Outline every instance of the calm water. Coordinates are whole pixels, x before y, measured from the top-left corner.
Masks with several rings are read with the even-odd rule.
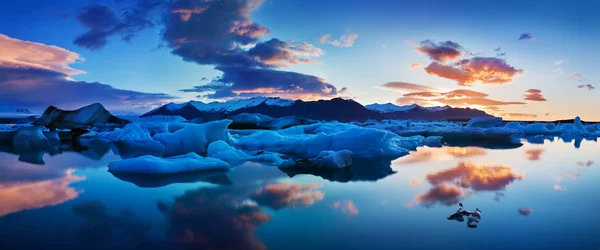
[[[473,147],[422,148],[410,155],[390,162],[383,160],[356,161],[354,168],[314,175],[303,173],[285,173],[276,168],[249,162],[226,173],[206,173],[150,179],[137,176],[114,176],[107,171],[106,164],[118,158],[110,148],[101,146],[83,152],[23,153],[19,155],[0,152],[0,247],[4,249],[254,249],[548,249],[600,249],[600,144],[584,140],[579,147],[559,140],[542,144],[527,144],[515,149],[496,150]],[[462,202],[467,210],[482,209],[482,219],[477,229],[467,228],[466,222],[450,221],[445,218],[457,209],[457,202]]]

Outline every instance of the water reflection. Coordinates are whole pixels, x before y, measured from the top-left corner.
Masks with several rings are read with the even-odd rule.
[[[199,171],[191,173],[183,173],[164,175],[138,174],[134,173],[114,172],[109,172],[115,177],[123,181],[132,183],[139,187],[146,188],[156,188],[178,183],[194,183],[203,182],[220,185],[233,185],[232,181],[226,176],[227,171]]]
[[[433,161],[446,159],[447,158],[466,158],[484,156],[487,154],[487,150],[483,148],[477,147],[456,147],[449,146],[441,148],[430,148],[428,147],[418,148],[417,151],[412,151],[409,155],[402,157],[395,161],[396,162],[406,164],[420,163]]]
[[[377,181],[387,177],[396,173],[391,167],[391,160],[385,159],[354,159],[351,166],[339,169],[321,169],[299,168],[294,169],[284,168],[280,170],[292,178],[298,175],[310,175],[317,176],[329,181],[347,183],[345,182],[370,181]]]
[[[542,148],[531,148],[533,149],[528,149],[525,151],[526,157],[528,160],[533,161],[537,161],[539,160],[541,155],[544,151],[544,149]]]
[[[76,233],[80,242],[88,248],[97,248],[102,249],[115,245],[121,248],[129,246],[136,247],[147,240],[146,238],[151,228],[151,225],[142,221],[138,218],[128,209],[123,209],[117,213],[112,214],[102,202],[94,200],[80,203],[73,205],[72,209],[74,213],[84,219],[84,223],[77,228]]]
[[[509,167],[502,165],[477,165],[471,162],[460,162],[456,167],[438,172],[427,174],[425,178],[433,187],[426,192],[416,196],[414,200],[418,203],[425,207],[430,207],[439,204],[448,206],[457,204],[463,196],[469,195],[471,191],[495,191],[502,190],[513,181],[523,179],[523,175],[516,173]]]
[[[41,181],[0,183],[0,212],[0,217],[5,215],[23,210],[38,208],[59,204],[77,197],[81,192],[69,186],[71,183],[84,180],[86,178],[73,175],[73,169],[65,170],[65,176],[55,179]]]

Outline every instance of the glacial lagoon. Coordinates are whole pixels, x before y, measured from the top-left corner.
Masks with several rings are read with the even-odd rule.
[[[243,163],[226,172],[217,171],[155,177],[107,172],[107,164],[121,158],[111,146],[100,144],[82,150],[60,149],[49,152],[0,152],[0,245],[4,249],[339,249],[597,249],[600,245],[600,196],[596,195],[600,187],[600,143],[589,140],[565,140],[556,138],[533,144],[524,140],[522,146],[509,149],[446,146],[439,148],[421,147],[407,155],[392,161],[376,159],[354,161],[352,167],[317,172],[303,171],[283,171],[275,167],[252,162]],[[459,201],[471,212],[478,208],[482,211],[482,218],[477,228],[469,228],[465,223],[446,218],[458,208]]]

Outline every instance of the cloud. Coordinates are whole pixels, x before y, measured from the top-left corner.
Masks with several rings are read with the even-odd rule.
[[[500,113],[499,116],[500,116],[507,119],[533,119],[538,117],[538,115],[537,114],[521,113]]]
[[[273,209],[278,210],[285,207],[295,207],[299,204],[305,205],[305,206],[314,204],[315,202],[323,199],[324,195],[321,191],[317,190],[318,185],[312,184],[302,185],[289,182],[280,182],[268,184],[258,190],[252,197],[258,204],[271,207]]]
[[[458,43],[450,41],[440,42],[436,43],[432,40],[424,40],[419,43],[415,50],[421,53],[425,54],[432,60],[442,63],[454,60],[462,56],[463,48]]]
[[[446,150],[447,154],[448,154],[455,157],[456,158],[462,158],[487,155],[487,153],[486,149],[478,147],[444,147]]]
[[[312,59],[324,55],[322,50],[306,42],[284,41],[274,38],[261,43],[260,38],[270,33],[269,29],[253,21],[249,16],[262,4],[263,0],[211,1],[179,0],[169,3],[167,14],[163,17],[164,26],[163,39],[172,50],[172,54],[179,56],[184,60],[203,65],[214,65],[216,69],[223,72],[222,76],[207,84],[180,91],[187,92],[199,92],[199,96],[214,99],[257,96],[278,96],[290,98],[311,99],[329,98],[337,96],[337,88],[319,77],[276,69],[292,64],[317,63]]]
[[[542,148],[537,148],[533,149],[528,149],[525,151],[526,157],[527,159],[531,161],[535,161],[539,160],[541,155],[544,151],[544,149]]]
[[[409,105],[416,104],[420,106],[432,106],[433,104],[429,101],[425,99],[420,98],[406,97],[401,97],[397,99],[396,99],[395,103],[398,105],[402,106],[405,105]]]
[[[554,65],[558,65],[557,66],[561,65],[564,61],[562,60],[556,60],[554,63]]]
[[[581,78],[582,76],[581,74],[577,72],[574,72],[570,74],[567,78]]]
[[[589,90],[594,90],[595,88],[593,85],[589,84],[584,84],[576,86],[579,88],[587,88]]]
[[[450,65],[443,65],[437,62],[433,62],[426,67],[425,70],[428,74],[457,81],[458,84],[462,86],[471,86],[477,83],[484,84],[503,84],[511,82],[516,75],[523,74],[523,70],[515,68],[507,64],[505,60],[503,59],[491,57],[474,57],[469,59],[464,59]]]
[[[409,182],[410,186],[422,186],[424,185],[424,181],[422,179],[416,178],[410,178]]]
[[[532,213],[533,213],[534,210],[530,208],[518,208],[518,213],[523,216],[528,216]]]
[[[575,179],[579,178],[581,174],[579,173],[575,173],[568,171],[566,171],[565,174],[573,179]]]
[[[417,63],[411,63],[410,66],[411,69],[416,69],[420,68],[424,66],[424,62],[422,61],[421,61]]]
[[[522,100],[535,101],[539,102],[546,101],[547,101],[542,94],[542,91],[538,89],[529,89],[524,91],[524,99]]]
[[[70,63],[79,61],[79,55],[58,47],[24,41],[12,38],[2,37],[1,41],[9,41],[11,52],[0,54],[0,96],[0,104],[38,109],[44,109],[50,105],[70,109],[76,108],[96,102],[100,102],[109,109],[134,110],[134,109],[145,110],[177,97],[159,93],[149,93],[113,88],[112,86],[96,82],[72,81],[69,76],[85,72],[68,67]]]
[[[292,72],[258,68],[236,67],[220,67],[216,68],[224,73],[222,76],[208,84],[195,87],[191,89],[183,89],[182,92],[194,92],[205,93],[201,96],[214,99],[225,98],[260,96],[277,96],[298,99],[296,98],[312,100],[327,97],[333,97],[337,95],[337,88],[323,79],[313,76]]]
[[[148,17],[149,13],[158,7],[162,5],[163,2],[159,0],[137,0],[134,5],[126,6],[121,16],[116,13],[112,7],[95,3],[82,9],[77,17],[81,25],[87,29],[87,32],[77,37],[73,42],[78,46],[93,50],[101,49],[106,45],[109,37],[116,36],[120,36],[123,41],[129,41],[135,37],[140,31],[154,26],[154,24]]]
[[[30,68],[58,72],[68,76],[80,74],[85,74],[86,72],[81,70],[73,69],[68,65],[84,60],[78,54],[56,46],[51,46],[40,43],[25,41],[10,37],[0,33],[0,67],[5,68],[19,68],[23,70]],[[0,80],[7,80],[3,73]]]
[[[359,211],[352,200],[344,200],[340,201],[334,201],[332,205],[334,209],[337,209],[347,216],[354,216],[359,214]]]
[[[448,206],[456,204],[460,201],[459,200],[463,193],[459,188],[453,186],[449,186],[444,183],[439,184],[441,185],[437,185],[431,188],[428,192],[420,194],[415,197],[415,201],[419,203],[425,207],[430,207],[435,205],[440,204]]]
[[[417,91],[420,92],[424,92],[435,91],[435,89],[428,86],[410,83],[404,82],[389,82],[380,86],[380,87],[402,92],[413,92]]]
[[[310,58],[312,57],[319,57],[323,55],[323,51],[321,49],[317,48],[310,44],[303,42],[299,43],[295,42],[284,42],[274,38],[266,42],[257,44],[257,45],[249,50],[248,54],[258,60],[258,61],[267,65],[271,65],[280,67],[284,67],[289,64],[308,63],[317,63]]]
[[[474,105],[485,106],[489,106],[512,105],[522,105],[527,103],[521,102],[514,102],[512,101],[508,102],[500,101],[484,98],[473,98],[451,99],[447,99],[442,98],[438,99],[433,100],[447,105],[456,106],[469,106]]]
[[[587,161],[581,161],[577,163],[580,166],[584,166],[589,167],[593,165],[594,163],[593,161],[589,160]]]
[[[419,97],[423,98],[432,97],[443,97],[447,99],[452,99],[475,98],[481,98],[489,96],[485,93],[480,92],[476,91],[461,89],[457,89],[459,90],[454,90],[447,92],[416,92],[404,94],[405,97]]]
[[[479,166],[469,162],[460,162],[457,167],[439,172],[427,175],[426,178],[431,184],[436,185],[446,182],[449,183],[456,183],[456,185],[465,188],[470,188],[476,191],[490,191],[503,190],[507,185],[516,180],[521,180],[523,176],[514,172],[511,168],[501,165],[496,165],[492,166],[482,165]]]
[[[325,34],[320,37],[319,38],[320,43],[323,44],[330,44],[339,47],[352,47],[358,37],[358,34],[354,33],[353,33],[349,30],[347,30],[340,38],[336,40],[332,40],[331,38],[331,34]]]
[[[519,40],[534,40],[534,37],[529,33],[523,33],[523,35],[522,33],[518,39]]]

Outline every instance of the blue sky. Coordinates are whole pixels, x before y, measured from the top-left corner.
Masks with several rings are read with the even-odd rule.
[[[600,120],[600,115],[592,108],[599,106],[598,90],[591,89],[600,79],[595,60],[600,54],[596,46],[600,34],[599,1],[376,1],[250,0],[224,1],[258,5],[246,16],[234,16],[232,20],[248,20],[270,32],[233,38],[243,51],[274,38],[291,48],[305,42],[321,52],[309,55],[311,63],[278,57],[266,58],[262,51],[251,55],[261,60],[243,66],[249,69],[262,69],[259,80],[272,79],[278,84],[257,83],[258,77],[246,77],[244,71],[209,56],[201,57],[189,50],[205,51],[208,46],[192,44],[197,40],[187,40],[185,52],[175,52],[180,45],[175,40],[184,37],[214,37],[210,31],[200,31],[216,4],[190,0],[160,3],[143,17],[155,24],[135,32],[129,42],[121,41],[122,33],[107,36],[107,44],[93,49],[73,42],[89,30],[81,20],[86,8],[102,6],[112,11],[124,23],[123,9],[137,4],[136,0],[113,1],[9,1],[0,10],[0,33],[13,39],[57,46],[76,53],[86,60],[70,63],[69,67],[87,72],[68,76],[72,80],[83,83],[99,82],[117,89],[135,91],[134,95],[121,105],[115,100],[113,105],[122,109],[143,110],[161,102],[234,98],[231,93],[247,96],[261,92],[250,88],[270,91],[268,95],[309,99],[338,97],[351,97],[363,104],[388,102],[406,104],[403,95],[414,91],[406,89],[378,87],[389,82],[405,82],[431,87],[439,94],[459,89],[465,89],[487,94],[486,99],[504,102],[523,102],[517,105],[463,105],[478,108],[509,118],[550,120],[568,118],[578,115],[587,120]],[[460,46],[461,57],[439,62],[444,67],[465,59],[475,62],[474,58],[500,58],[506,65],[524,71],[497,85],[481,81],[462,87],[454,80],[427,72],[425,68],[435,61],[426,53],[417,51],[427,39],[433,40],[435,47],[439,42],[452,41]],[[211,82],[224,72],[233,87],[224,89],[222,81],[218,87],[222,91],[212,96],[197,91],[215,90],[215,86],[195,88]],[[323,34],[330,34],[330,42],[351,34],[358,36],[350,46],[337,46],[319,41]],[[545,101],[522,100],[527,89],[540,90]],[[191,13],[189,21],[178,11],[182,5],[184,9],[205,8],[201,13]],[[282,78],[301,82],[299,91],[292,88]],[[520,35],[529,33],[532,39],[519,40]],[[143,105],[132,103],[131,99],[143,99]],[[409,64],[421,62],[422,66],[412,69]],[[426,99],[430,105],[444,105],[433,100]],[[18,97],[13,97],[13,105],[20,105]],[[48,98],[48,104],[63,104]],[[164,30],[177,32],[165,37]],[[302,73],[281,75],[279,71]],[[226,72],[214,67],[229,67]],[[227,11],[230,6],[213,11]],[[197,92],[181,92],[182,88]],[[144,93],[164,93],[149,96]],[[184,26],[189,28],[183,31],[177,29]],[[305,55],[293,50],[301,58]],[[339,92],[345,86],[347,91]]]

